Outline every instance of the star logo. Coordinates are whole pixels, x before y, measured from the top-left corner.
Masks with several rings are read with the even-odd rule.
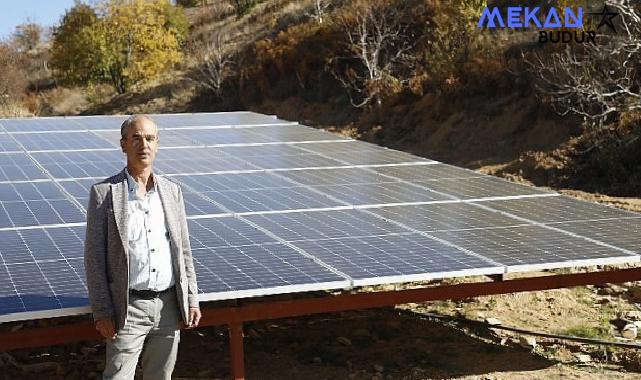
[[[602,11],[598,13],[591,13],[591,15],[597,16],[601,16],[601,19],[597,27],[597,30],[601,28],[602,26],[607,25],[616,34],[616,30],[614,24],[612,20],[617,16],[620,14],[615,12],[610,12],[607,6],[607,4],[604,4]]]

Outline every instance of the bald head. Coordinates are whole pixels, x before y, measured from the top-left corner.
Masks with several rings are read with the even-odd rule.
[[[153,119],[149,116],[144,114],[136,114],[131,116],[124,121],[121,126],[121,139],[125,138],[127,134],[129,128],[135,125],[141,125],[145,123],[151,123],[156,129],[156,135],[157,133],[157,128],[156,124]]]

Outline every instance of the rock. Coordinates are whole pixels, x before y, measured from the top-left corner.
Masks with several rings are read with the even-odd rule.
[[[614,294],[621,294],[625,292],[626,291],[622,286],[615,284],[609,284],[608,287],[613,293]]]
[[[537,342],[536,344],[536,340],[534,337],[526,336],[522,336],[520,337],[519,338],[519,343],[522,347],[534,350],[536,348]]]
[[[598,303],[603,305],[611,303],[611,299],[608,295],[608,297],[604,297],[597,300]]]
[[[640,321],[641,319],[641,311],[637,310],[631,310],[633,311],[628,311],[624,313],[624,317],[627,319],[629,319],[635,321]]]
[[[374,366],[374,370],[379,373],[383,372],[384,370],[384,366],[377,364],[375,365]]]
[[[586,354],[575,354],[575,355],[577,359],[580,363],[588,363],[592,361],[592,359],[590,355]]]
[[[337,340],[339,343],[345,346],[352,346],[352,343],[350,339],[340,336],[342,337],[338,337]]]
[[[490,325],[502,325],[502,321],[498,319],[493,317],[490,317],[485,319],[485,323],[489,324]]]
[[[624,338],[632,340],[636,339],[638,330],[636,325],[634,323],[630,323],[626,325],[625,325],[621,331],[621,334]]]

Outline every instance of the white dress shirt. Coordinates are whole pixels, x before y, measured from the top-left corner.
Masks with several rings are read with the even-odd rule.
[[[128,188],[128,245],[129,267],[129,289],[162,291],[175,284],[170,246],[169,235],[166,225],[163,207],[155,181],[153,189],[149,190],[143,198],[137,196],[138,185],[126,169]]]

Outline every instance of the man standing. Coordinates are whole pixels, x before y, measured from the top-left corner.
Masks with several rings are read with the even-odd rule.
[[[127,158],[127,165],[120,173],[92,186],[88,206],[85,245],[85,263],[88,292],[96,328],[107,341],[104,379],[133,379],[138,359],[144,347],[142,358],[144,379],[170,379],[176,359],[181,327],[192,328],[197,326],[201,317],[197,295],[197,286],[188,234],[184,203],[180,186],[153,173],[152,167],[159,145],[157,125],[147,115],[133,115],[122,124],[120,145]]]

